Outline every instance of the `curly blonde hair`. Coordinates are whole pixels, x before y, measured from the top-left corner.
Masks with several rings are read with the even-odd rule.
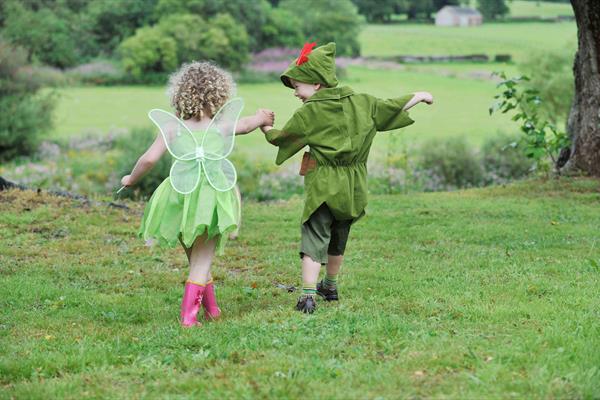
[[[170,102],[178,114],[180,118],[184,119],[195,118],[199,119],[203,117],[205,113],[210,113],[209,117],[213,117],[220,107],[224,105],[229,98],[235,94],[235,84],[230,73],[222,69],[211,62],[195,62],[183,64],[179,70],[170,76],[167,93],[170,98]]]

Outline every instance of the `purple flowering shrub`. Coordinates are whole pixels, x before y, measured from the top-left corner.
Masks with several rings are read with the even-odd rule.
[[[260,80],[260,76],[272,78],[277,77],[288,68],[289,64],[295,60],[299,54],[299,49],[279,48],[269,48],[253,54],[251,60],[246,66],[246,70],[241,76],[241,80]],[[338,77],[345,75],[345,68],[353,62],[353,58],[343,57],[338,57],[336,60],[337,71]]]

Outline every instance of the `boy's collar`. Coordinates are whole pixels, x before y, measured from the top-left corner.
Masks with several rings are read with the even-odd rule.
[[[344,97],[347,97],[354,94],[354,92],[349,86],[345,86],[339,87],[340,86],[333,88],[323,88],[319,90],[308,99],[304,102],[306,103],[314,101],[331,100],[338,100]]]

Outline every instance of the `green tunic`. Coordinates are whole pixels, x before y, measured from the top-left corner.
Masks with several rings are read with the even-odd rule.
[[[330,88],[323,88],[310,97],[295,113],[282,129],[273,129],[267,132],[266,137],[269,142],[279,148],[276,161],[277,166],[308,145],[310,149],[311,157],[316,160],[317,167],[305,175],[305,190],[306,200],[301,223],[306,222],[310,216],[321,204],[326,203],[337,220],[357,220],[364,214],[367,203],[367,161],[372,142],[377,131],[386,131],[406,127],[414,122],[402,108],[414,95],[409,95],[394,99],[382,100],[367,94],[355,94],[349,86]]]

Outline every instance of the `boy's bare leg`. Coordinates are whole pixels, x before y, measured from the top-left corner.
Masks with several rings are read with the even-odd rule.
[[[337,285],[338,275],[340,271],[343,260],[343,255],[336,256],[328,255],[328,263],[326,269],[326,274],[324,278],[321,282],[318,287],[318,292],[325,300],[330,301],[337,301],[338,299]]]
[[[302,259],[302,273],[303,287],[304,291],[308,288],[315,288],[316,292],[316,286],[321,266],[320,262],[315,262],[310,256],[304,255]]]
[[[328,255],[328,262],[326,268],[326,273],[329,275],[338,275],[343,261],[343,255],[337,256]]]
[[[316,308],[317,282],[319,275],[321,264],[315,261],[308,255],[303,255],[302,260],[302,277],[303,283],[302,294],[296,305],[296,310],[306,313],[313,313]]]

